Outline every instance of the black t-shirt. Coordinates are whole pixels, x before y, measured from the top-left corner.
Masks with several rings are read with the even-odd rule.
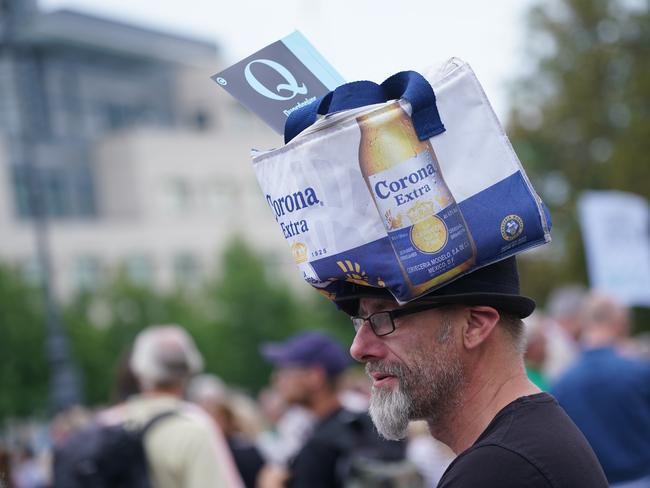
[[[264,459],[256,447],[246,439],[237,435],[227,437],[227,443],[230,449],[237,468],[241,476],[246,488],[255,488],[258,475],[264,464]]]
[[[289,488],[340,488],[349,467],[346,462],[352,449],[373,449],[373,457],[380,457],[387,460],[402,459],[405,453],[405,442],[386,441],[380,437],[367,414],[354,413],[340,408],[324,419],[316,426],[314,431],[296,457],[290,465],[291,477],[288,483]]]
[[[541,393],[516,399],[500,411],[473,445],[457,457],[448,468],[439,483],[437,488],[491,488],[521,488],[607,488],[608,484],[602,469],[593,451],[582,434],[552,396],[546,393]]]

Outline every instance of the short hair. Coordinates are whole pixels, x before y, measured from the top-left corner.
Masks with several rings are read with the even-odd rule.
[[[187,389],[187,397],[190,401],[201,405],[212,404],[221,404],[226,402],[229,394],[227,386],[220,378],[215,375],[209,374],[202,374],[192,379]]]
[[[130,362],[131,369],[140,382],[143,388],[150,388],[172,386],[182,386],[185,381],[202,370],[203,366],[203,359],[193,340],[185,330],[177,325],[161,325],[148,327],[139,333],[135,340]]]
[[[628,319],[628,308],[612,297],[596,292],[591,292],[584,301],[580,317],[583,330],[594,326],[609,327],[620,322],[627,323]]]
[[[505,330],[515,349],[519,354],[523,355],[525,351],[526,345],[525,329],[523,320],[517,315],[510,312],[506,312],[496,309],[499,315],[497,326]],[[453,325],[447,311],[459,305],[449,304],[437,308],[443,311],[441,326],[437,339],[440,344],[449,341]]]
[[[512,339],[512,343],[516,351],[522,355],[524,354],[526,346],[525,326],[523,320],[518,316],[511,313],[499,311],[500,318],[497,325],[507,332],[508,337]]]
[[[584,286],[580,285],[568,285],[557,288],[551,292],[547,300],[547,304],[546,308],[549,315],[552,319],[574,318],[578,317],[582,310],[584,302],[587,296],[587,292]]]

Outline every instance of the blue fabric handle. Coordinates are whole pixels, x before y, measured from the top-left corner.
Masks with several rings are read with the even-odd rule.
[[[423,76],[414,71],[402,71],[388,78],[380,85],[370,81],[358,81],[344,84],[313,102],[292,112],[285,123],[285,144],[316,121],[318,116],[396,99],[404,98],[411,104],[413,125],[420,140],[424,140],[439,134],[445,131],[437,108],[435,95],[431,86]]]

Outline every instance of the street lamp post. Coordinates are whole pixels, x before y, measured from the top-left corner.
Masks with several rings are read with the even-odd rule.
[[[24,15],[22,0],[4,0],[5,19],[4,32],[2,37],[3,50],[10,57],[15,75],[16,97],[20,119],[19,137],[17,143],[21,168],[25,173],[29,206],[28,217],[32,219],[34,230],[37,260],[41,273],[40,286],[45,316],[46,337],[45,352],[50,368],[50,408],[55,412],[63,410],[79,403],[81,399],[78,374],[70,357],[69,344],[56,299],[50,250],[48,219],[42,175],[37,159],[36,146],[49,138],[50,134],[48,118],[45,108],[45,89],[38,48],[16,38],[19,13]]]

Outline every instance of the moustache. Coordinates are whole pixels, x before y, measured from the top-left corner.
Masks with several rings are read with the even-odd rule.
[[[370,362],[366,363],[365,368],[367,374],[370,375],[373,373],[381,373],[387,375],[394,376],[400,379],[405,378],[408,372],[408,368],[398,363],[388,362],[385,361],[381,362]]]

